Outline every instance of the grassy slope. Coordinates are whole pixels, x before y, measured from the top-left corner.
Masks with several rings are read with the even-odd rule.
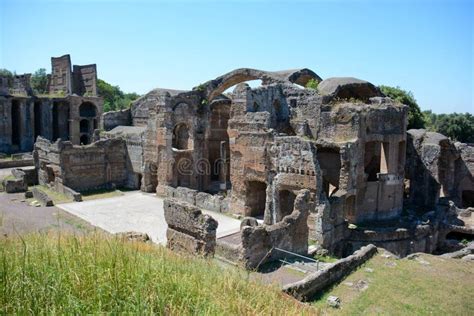
[[[313,307],[305,306],[284,295],[276,288],[269,288],[246,280],[246,277],[238,274],[232,270],[223,270],[209,260],[181,257],[163,248],[148,244],[130,243],[96,234],[83,237],[52,235],[31,235],[24,237],[24,242],[19,239],[0,239],[0,311],[7,314],[40,313],[55,313],[64,314],[114,312],[173,314],[240,315],[252,314],[275,315],[313,314],[317,312]]]
[[[383,258],[380,253],[326,294],[314,304],[332,315],[332,313],[352,315],[380,314],[399,315],[424,315],[428,314],[441,315],[471,315],[474,310],[474,301],[471,294],[474,289],[474,263],[453,259],[446,259],[424,254],[419,258],[423,260],[413,260],[403,259],[399,260]],[[342,304],[341,309],[335,310],[326,306],[326,299],[330,294],[340,297]],[[368,286],[365,290],[357,289],[357,285],[360,280],[368,282]],[[365,268],[371,268],[374,272],[368,272]],[[430,264],[419,263],[424,260]],[[349,281],[355,285],[350,286]]]

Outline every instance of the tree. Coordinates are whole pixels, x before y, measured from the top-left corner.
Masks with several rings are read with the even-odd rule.
[[[10,71],[6,69],[2,68],[0,68],[0,77],[4,77],[11,78],[13,77],[13,73]]]
[[[46,69],[42,68],[38,70],[32,75],[31,80],[31,86],[34,92],[38,94],[42,94],[47,93],[48,89],[48,80],[46,72]]]
[[[417,129],[425,127],[425,123],[420,109],[412,92],[410,91],[407,92],[399,87],[393,87],[381,85],[380,88],[383,93],[387,96],[409,107],[408,114],[408,124],[407,129]]]
[[[429,111],[424,111],[423,115],[425,119],[427,128],[428,130],[437,132],[449,137],[454,140],[462,142],[474,143],[474,116],[469,113],[460,114],[462,113],[442,114],[436,114]]]
[[[119,86],[113,86],[103,80],[99,79],[98,78],[97,85],[99,97],[100,96],[104,98],[104,112],[119,110],[129,108],[132,102],[137,99],[139,95],[135,93],[125,93],[121,90]]]

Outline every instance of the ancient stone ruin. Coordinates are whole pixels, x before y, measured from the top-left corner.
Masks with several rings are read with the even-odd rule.
[[[307,190],[304,208],[308,210],[305,227],[299,228],[294,240],[287,244],[302,254],[307,250],[307,242],[296,241],[306,228],[308,239],[335,255],[346,255],[366,244],[373,243],[402,255],[417,251],[434,252],[445,237],[445,231],[440,235],[440,226],[449,212],[441,203],[450,198],[461,208],[472,206],[472,146],[467,144],[452,144],[452,156],[449,166],[450,177],[445,176],[448,169],[430,167],[429,163],[415,164],[424,156],[412,135],[424,132],[406,131],[407,107],[386,97],[372,83],[352,78],[331,78],[323,80],[310,69],[270,72],[251,69],[238,69],[186,91],[154,89],[132,104],[129,110],[106,113],[102,118],[109,137],[122,136],[135,156],[134,161],[141,161],[141,190],[184,201],[201,208],[256,218],[261,228],[243,225],[240,237],[218,240],[218,247],[234,259],[242,261],[249,249],[272,249],[280,244],[277,238],[254,238],[249,242],[250,231],[266,232],[287,225],[289,230],[298,222],[296,203],[299,192]],[[404,214],[420,205],[414,197],[430,185],[435,188],[427,194],[420,194],[431,203],[421,205],[426,213],[433,211],[438,215],[430,221],[415,214]],[[430,182],[420,173],[413,175],[413,169],[432,174],[434,181],[444,188],[444,192]],[[252,88],[244,82],[259,79],[262,86]],[[318,89],[304,88],[310,80],[318,82]],[[248,260],[244,265],[253,266],[256,260]]]
[[[30,85],[31,74],[16,75],[12,78],[0,77],[0,111],[2,118],[0,122],[0,152],[8,153],[32,151],[37,137],[41,136],[51,141],[55,141],[58,139],[69,140],[74,144],[89,144],[92,140],[94,130],[99,128],[100,119],[102,112],[103,99],[97,96],[97,73],[95,64],[82,66],[72,65],[69,54],[56,58],[51,58],[52,68],[51,75],[48,75],[48,92],[43,95],[36,95]]]
[[[271,72],[252,69],[238,69],[186,91],[163,89],[152,90],[133,103],[130,109],[103,114],[100,124],[97,119],[101,112],[100,99],[85,94],[95,95],[95,81],[89,84],[77,84],[91,73],[91,67],[70,69],[69,56],[54,60],[50,91],[78,94],[59,98],[25,97],[23,108],[30,106],[31,114],[38,99],[51,112],[41,112],[48,132],[36,142],[34,155],[39,182],[71,194],[98,188],[124,186],[154,193],[165,198],[171,248],[208,254],[216,252],[251,269],[265,262],[282,258],[279,249],[306,256],[309,244],[337,256],[347,256],[364,245],[375,244],[402,256],[415,252],[436,252],[445,247],[450,234],[464,235],[472,239],[473,230],[471,217],[474,197],[474,150],[472,144],[455,143],[442,135],[421,130],[407,130],[407,107],[385,96],[371,83],[353,78],[331,78],[324,80],[308,69]],[[211,219],[201,219],[198,209],[229,213],[244,218],[240,233],[216,239]],[[12,146],[11,125],[4,125],[2,136],[5,151],[19,150]],[[68,101],[69,116],[54,116],[54,103]],[[69,124],[67,135],[55,142],[54,123]],[[9,114],[16,95],[2,96],[3,108]],[[31,147],[33,139],[23,133],[20,138]],[[246,81],[261,80],[261,86],[251,87]],[[105,133],[91,133],[98,126],[103,127]],[[83,136],[81,126],[85,118],[88,123]],[[317,89],[306,87],[309,82],[317,83]],[[57,69],[65,69],[60,80]],[[31,125],[33,116],[24,116]],[[81,113],[83,104],[89,110]],[[89,146],[77,146],[92,141]]]

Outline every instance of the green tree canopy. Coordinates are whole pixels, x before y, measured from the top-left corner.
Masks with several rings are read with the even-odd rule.
[[[409,107],[408,116],[408,129],[417,129],[425,127],[425,123],[420,109],[412,92],[410,91],[407,92],[399,87],[393,87],[382,85],[378,88],[387,96]]]
[[[424,111],[423,114],[426,123],[426,127],[428,130],[438,132],[455,140],[462,142],[470,143],[474,143],[474,117],[472,114],[468,113],[435,114],[430,111]]]
[[[140,96],[136,93],[125,93],[121,90],[119,86],[114,86],[100,79],[99,78],[97,84],[99,97],[100,96],[104,98],[104,112],[119,110],[129,108],[132,102]]]
[[[0,77],[5,77],[9,78],[13,77],[13,73],[7,69],[1,68],[0,69]]]
[[[43,94],[48,92],[48,80],[46,72],[46,69],[42,68],[40,68],[32,75],[31,80],[31,86],[34,92],[38,94]]]

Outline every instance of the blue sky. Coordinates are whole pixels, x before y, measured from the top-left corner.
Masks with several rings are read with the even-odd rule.
[[[375,84],[398,86],[413,92],[423,110],[431,109],[435,112],[474,112],[473,81],[474,66],[473,47],[474,1],[451,0],[347,1],[174,1],[73,1],[42,1],[0,0],[0,68],[14,69],[18,73],[31,72],[41,67],[50,71],[50,57],[69,53],[74,64],[97,63],[99,77],[129,92],[145,93],[155,87],[187,89],[236,68],[249,67],[267,70],[277,70],[304,67],[312,69],[322,77],[351,76],[367,80]]]

